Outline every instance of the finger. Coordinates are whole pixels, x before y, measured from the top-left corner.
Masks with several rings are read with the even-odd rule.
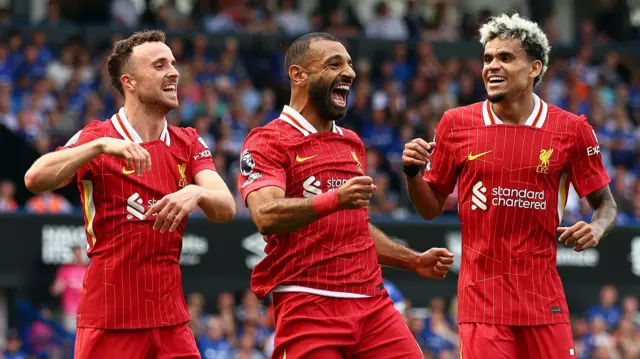
[[[144,220],[150,219],[152,215],[157,213],[161,211],[166,203],[166,199],[162,198],[161,200],[157,202],[152,206],[149,209],[145,214],[144,216]]]
[[[175,206],[167,215],[164,219],[162,226],[160,230],[161,233],[164,233],[172,226],[176,219],[177,215],[181,212],[181,208],[179,206]]]
[[[151,169],[152,163],[150,154],[145,148],[141,147],[141,150],[144,156],[145,162],[145,168],[147,171],[151,171]]]
[[[441,248],[435,247],[431,249],[433,255],[440,257],[441,256],[447,257],[451,257],[451,259],[454,255],[448,249],[444,248]]]
[[[402,161],[402,163],[406,166],[414,165],[421,166],[425,166],[427,162],[423,161],[414,159],[415,158],[407,157],[403,156]]]
[[[164,220],[173,207],[173,203],[166,203],[160,212],[158,212],[156,220],[153,227],[154,230],[159,230],[162,226]]]
[[[439,263],[448,264],[452,264],[454,261],[455,260],[451,257],[439,257],[438,260]]]
[[[357,185],[369,185],[373,184],[373,179],[369,176],[356,176],[358,177],[354,177],[349,180],[352,184]]]
[[[133,155],[127,150],[125,150],[124,155],[123,155],[125,160],[127,161],[127,169],[131,169],[133,165]]]
[[[450,265],[443,264],[441,263],[437,263],[435,267],[438,270],[443,271],[445,272],[449,270],[450,266]]]
[[[138,176],[142,176],[144,172],[145,168],[144,166],[145,159],[143,154],[138,145],[133,148],[135,164],[136,175]]]
[[[426,153],[422,153],[418,151],[411,149],[405,149],[403,155],[410,158],[421,161],[425,161],[425,162],[429,159],[429,155]]]
[[[416,153],[419,157],[413,156],[411,156],[416,158],[417,159],[423,159],[420,157],[427,157],[429,156],[428,150],[416,143],[411,143],[406,145],[404,151],[403,149],[403,154]]]
[[[579,252],[581,252],[587,249],[595,247],[598,243],[598,241],[592,238],[592,239],[589,240],[582,245],[578,245],[574,247],[574,251]]]
[[[567,228],[563,231],[558,240],[561,242],[565,243],[567,240],[567,239],[571,237],[571,236],[575,231],[576,230],[572,227],[568,228]]]
[[[571,235],[566,241],[566,245],[569,246],[574,245],[575,242],[579,240],[583,237],[585,237],[589,234],[591,230],[590,227],[585,225],[586,226],[579,227],[575,227],[572,229],[573,233]]]
[[[179,211],[181,212],[178,212],[172,223],[170,228],[169,229],[170,232],[174,232],[177,228],[180,223],[185,216],[184,211]]]
[[[568,229],[570,228],[568,227],[558,227],[557,230],[559,233],[563,233],[564,232]]]
[[[421,138],[417,138],[413,140],[412,141],[412,142],[417,144],[424,149],[428,151],[429,150],[431,149],[431,145],[428,142]]]

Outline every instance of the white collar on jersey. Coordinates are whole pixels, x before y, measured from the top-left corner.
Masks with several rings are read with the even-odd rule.
[[[532,126],[538,128],[542,127],[546,119],[548,110],[548,106],[546,102],[541,99],[533,92],[534,108],[524,125],[528,126]],[[489,100],[485,100],[483,104],[482,113],[483,120],[485,125],[503,124],[503,121],[494,113],[493,109]]]
[[[140,144],[143,143],[142,139],[132,126],[129,121],[126,115],[123,106],[118,112],[111,117],[111,122],[115,128],[118,133],[126,140]],[[169,147],[171,143],[168,128],[167,122],[165,119],[164,127],[160,137],[160,140],[164,142]]]
[[[291,107],[287,105],[285,105],[279,117],[279,119],[289,124],[298,130],[306,136],[307,136],[311,133],[316,133],[318,132],[315,127],[311,124],[297,111]],[[335,121],[332,121],[332,132],[344,135],[343,130],[335,124]]]

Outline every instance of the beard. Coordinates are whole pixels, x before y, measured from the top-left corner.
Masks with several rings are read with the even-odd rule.
[[[503,92],[501,93],[490,95],[488,95],[488,100],[492,103],[498,103],[504,100],[506,96],[506,93]]]
[[[164,116],[171,111],[178,107],[178,101],[172,101],[164,97],[162,91],[160,94],[146,93],[141,93],[139,96],[139,101],[146,106],[150,112],[158,113]]]
[[[308,94],[309,100],[316,110],[322,119],[329,121],[336,121],[342,119],[346,114],[346,107],[342,108],[333,103],[332,96],[332,90],[337,80],[336,80],[331,83],[317,81],[311,84]]]

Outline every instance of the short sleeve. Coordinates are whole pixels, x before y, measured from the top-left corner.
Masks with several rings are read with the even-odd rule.
[[[70,138],[65,145],[57,147],[55,151],[58,151],[76,147],[88,143],[104,136],[100,128],[101,123],[98,121],[93,121],[79,131]],[[76,182],[84,178],[85,174],[90,170],[91,162],[81,167],[76,173],[72,182]]]
[[[444,195],[448,195],[452,193],[455,187],[457,180],[456,163],[455,154],[452,149],[451,136],[452,119],[450,114],[445,113],[438,124],[435,133],[435,149],[431,152],[430,162],[427,166],[424,173],[424,179],[434,188],[440,193]]]
[[[574,148],[574,160],[571,164],[569,170],[569,178],[577,193],[581,198],[593,192],[602,188],[610,183],[610,179],[605,169],[600,152],[600,148],[598,142],[595,132],[584,116],[581,116],[576,128]]]
[[[192,179],[199,172],[206,169],[215,171],[216,169],[213,160],[212,154],[206,143],[203,138],[199,136],[195,130],[191,129],[192,140],[191,147],[191,151],[192,155],[190,159],[190,166]]]
[[[238,178],[238,187],[242,195],[245,202],[249,193],[264,187],[271,186],[275,186],[286,190],[286,166],[287,160],[281,136],[277,131],[262,128],[253,130],[245,140],[239,160],[240,172]]]

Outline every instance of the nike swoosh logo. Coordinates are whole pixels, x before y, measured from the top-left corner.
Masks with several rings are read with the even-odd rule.
[[[469,161],[473,161],[474,160],[491,152],[493,151],[491,150],[489,151],[488,151],[474,155],[471,153],[469,153],[468,158]]]
[[[126,167],[123,167],[122,172],[123,174],[127,175],[131,174],[135,172],[135,170],[127,170]]]
[[[300,157],[298,154],[296,157],[296,161],[299,162],[303,162],[311,159],[317,156],[317,154],[309,157]]]

